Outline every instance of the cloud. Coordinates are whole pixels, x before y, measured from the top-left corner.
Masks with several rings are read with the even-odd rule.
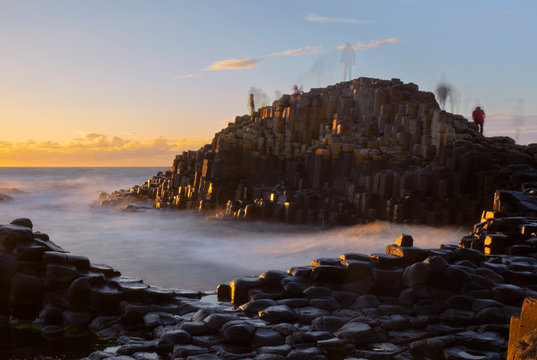
[[[511,11],[507,10],[500,13],[501,16],[506,16],[511,14]]]
[[[212,64],[204,68],[205,71],[234,70],[239,69],[256,68],[263,62],[272,57],[288,57],[293,56],[293,57],[310,55],[319,52],[320,48],[319,46],[309,46],[303,48],[287,50],[280,52],[271,54],[257,58],[251,59],[231,59],[216,61]]]
[[[0,166],[152,166],[169,165],[176,154],[186,150],[196,150],[211,141],[208,139],[168,138],[164,137],[150,138],[139,140],[126,139],[116,136],[111,137],[96,133],[91,133],[71,139],[65,143],[29,140],[21,142],[0,141]]]
[[[403,41],[396,38],[390,38],[388,39],[376,40],[372,40],[367,43],[363,41],[360,41],[351,48],[356,51],[364,51],[373,48],[378,48],[378,47],[390,44],[399,43]],[[338,47],[339,51],[343,49],[345,45],[342,45]]]
[[[366,21],[350,18],[328,17],[327,17],[315,14],[308,14],[308,15],[304,17],[304,19],[311,22],[324,23],[336,23],[357,24],[366,24],[370,22]]]
[[[308,46],[308,47],[296,49],[288,50],[279,53],[275,53],[270,55],[271,57],[288,56],[303,56],[317,53],[319,52],[321,47],[319,46]]]
[[[193,78],[200,76],[196,74],[192,74],[191,73],[184,75],[180,75],[174,76],[173,75],[172,80],[177,80]]]
[[[203,69],[206,71],[233,70],[238,69],[255,68],[259,66],[261,62],[265,60],[265,57],[260,58],[252,59],[232,59],[217,61]]]

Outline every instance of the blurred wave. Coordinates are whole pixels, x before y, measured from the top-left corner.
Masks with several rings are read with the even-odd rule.
[[[206,290],[214,289],[221,282],[229,282],[235,277],[259,274],[268,269],[285,270],[292,266],[309,264],[315,258],[338,256],[345,252],[359,252],[366,253],[381,252],[402,233],[412,234],[418,247],[436,247],[442,243],[455,243],[470,230],[456,227],[436,228],[382,222],[323,230],[310,227],[261,222],[247,223],[217,220],[210,221],[196,213],[149,210],[139,213],[126,213],[107,208],[90,208],[99,191],[109,192],[141,183],[163,168],[26,168],[0,168],[0,188],[15,188],[26,192],[10,194],[16,201],[0,204],[0,223],[5,224],[18,217],[30,217],[34,223],[34,229],[49,234],[52,241],[73,253],[88,256],[92,262],[108,264],[117,268],[124,274],[143,278],[148,283],[162,286]]]

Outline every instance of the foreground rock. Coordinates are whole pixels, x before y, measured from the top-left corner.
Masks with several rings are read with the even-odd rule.
[[[343,359],[347,357],[374,359],[506,359],[511,316],[520,313],[525,297],[536,298],[537,248],[527,245],[537,241],[533,217],[502,217],[496,212],[494,218],[477,225],[473,237],[478,238],[481,231],[488,231],[485,238],[502,235],[503,244],[523,240],[525,244],[506,247],[511,254],[516,246],[526,246],[524,255],[518,249],[516,255],[453,245],[442,245],[435,249],[414,248],[412,236],[403,234],[386,248],[386,253],[368,254],[346,253],[337,258],[320,258],[285,271],[269,270],[256,277],[240,277],[217,288],[218,303],[202,302],[200,292],[152,287],[135,278],[124,277],[108,266],[92,264],[87,258],[67,253],[49,240],[47,235],[32,231],[32,222],[28,219],[15,219],[12,224],[0,226],[0,259],[1,327],[14,329],[23,325],[31,326],[50,342],[65,339],[114,339],[118,346],[91,353],[87,359],[320,359]],[[511,209],[532,208],[534,192],[526,191],[509,197],[526,200],[518,206],[511,200]],[[534,345],[531,335],[523,336],[517,349],[524,351]],[[501,200],[498,205],[507,210],[507,200]],[[461,245],[468,244],[468,237],[463,237]]]
[[[102,205],[112,205],[140,199],[149,201],[158,208],[168,208],[221,211],[226,216],[242,219],[267,219],[300,224],[354,224],[378,219],[434,225],[453,224],[472,224],[480,209],[487,208],[495,189],[518,189],[524,184],[535,187],[537,183],[537,144],[518,146],[508,137],[484,138],[476,132],[476,126],[461,116],[441,111],[432,93],[420,91],[414,83],[405,84],[398,79],[386,80],[361,78],[297,95],[284,95],[271,106],[261,108],[251,116],[239,116],[200,150],[185,152],[176,156],[170,171],[160,173],[139,186],[100,198]]]

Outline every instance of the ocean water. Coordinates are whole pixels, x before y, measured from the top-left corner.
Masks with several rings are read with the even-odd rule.
[[[199,290],[214,290],[219,283],[228,282],[239,276],[258,275],[268,269],[285,270],[292,266],[309,264],[315,258],[338,256],[345,252],[380,253],[402,233],[412,234],[417,246],[433,248],[443,243],[455,243],[472,229],[456,227],[437,228],[376,222],[370,224],[324,230],[314,227],[288,225],[275,223],[210,220],[201,214],[181,211],[151,209],[133,213],[121,212],[114,208],[97,208],[90,206],[101,191],[109,192],[141,183],[164,168],[139,167],[135,168],[0,168],[0,193],[6,193],[16,200],[8,202],[0,202],[0,224],[6,224],[15,218],[27,217],[33,220],[34,229],[48,234],[53,242],[74,254],[88,256],[92,262],[112,265],[125,275],[138,277],[152,285]],[[24,193],[8,192],[4,188],[15,188]]]

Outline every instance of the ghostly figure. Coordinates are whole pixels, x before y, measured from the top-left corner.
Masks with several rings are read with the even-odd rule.
[[[448,98],[451,94],[451,89],[450,85],[444,82],[442,82],[437,86],[436,91],[436,93],[438,97],[438,101],[439,101],[441,108],[445,110],[445,105]]]
[[[343,63],[344,68],[344,72],[343,81],[351,80],[352,78],[352,66],[355,62],[355,54],[353,49],[351,45],[347,42],[343,47],[341,57],[341,63]]]
[[[255,94],[251,93],[249,95],[249,100],[250,112],[251,110],[250,114],[253,115],[255,109],[254,100],[254,95]]]

